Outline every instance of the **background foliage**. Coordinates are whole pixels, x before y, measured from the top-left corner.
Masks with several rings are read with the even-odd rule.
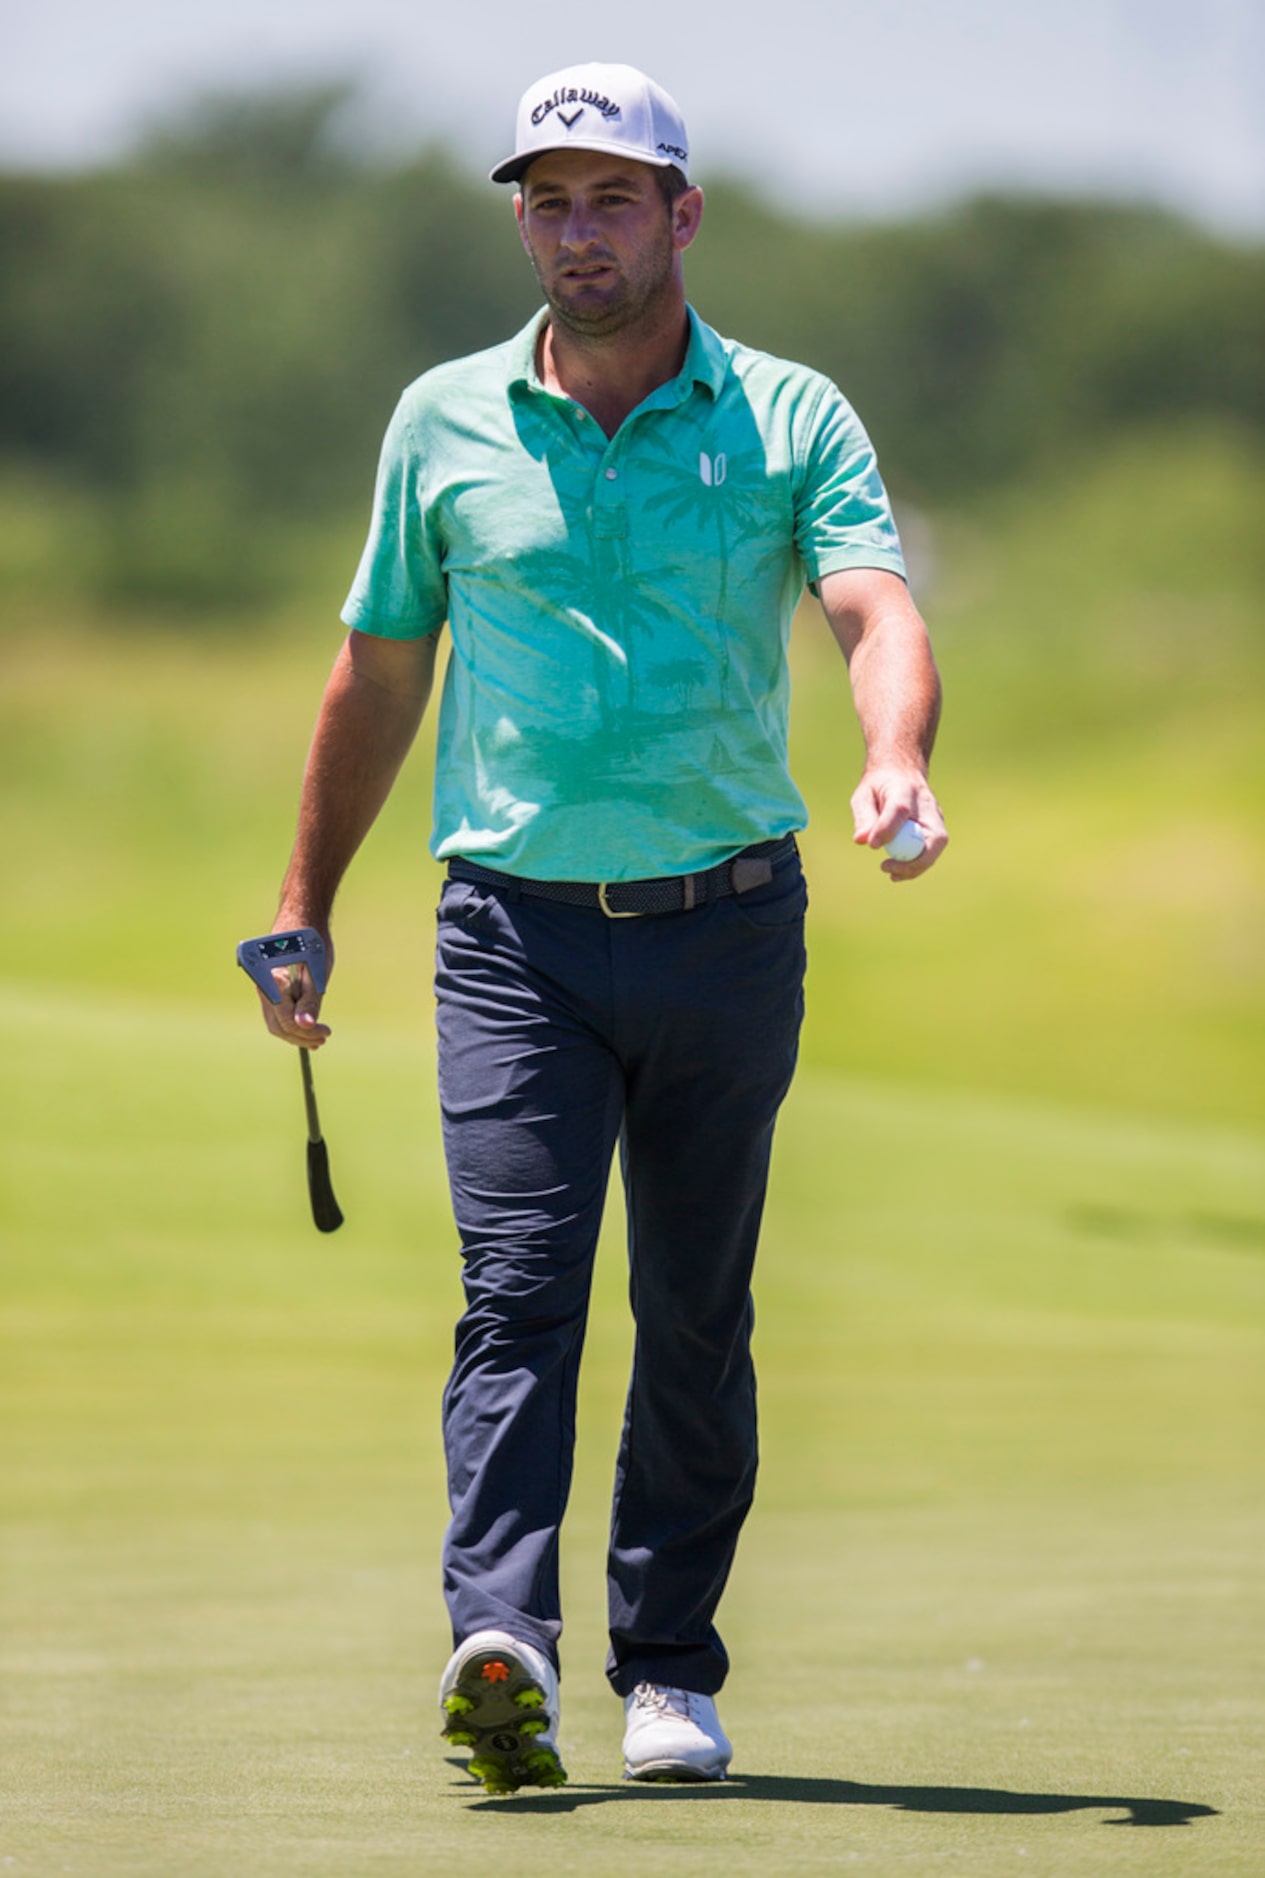
[[[527,318],[538,300],[530,270],[509,227],[509,195],[454,170],[434,151],[396,169],[370,165],[339,139],[350,97],[332,87],[271,97],[213,99],[144,144],[129,163],[100,175],[0,178],[0,459],[14,503],[38,489],[40,511],[58,518],[35,562],[81,593],[123,607],[221,608],[255,602],[289,586],[303,537],[363,505],[381,431],[400,387],[435,361],[495,342]],[[1260,442],[1265,429],[1265,366],[1260,339],[1265,259],[1152,209],[996,196],[900,226],[835,227],[809,223],[722,180],[711,189],[706,234],[689,259],[691,294],[717,328],[826,370],[842,384],[871,427],[896,494],[926,506],[1067,466],[1085,467],[1120,428],[1214,422]]]

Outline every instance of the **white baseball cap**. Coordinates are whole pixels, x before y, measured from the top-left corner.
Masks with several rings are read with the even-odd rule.
[[[664,90],[638,69],[623,64],[589,63],[566,68],[542,77],[524,93],[517,111],[515,152],[490,172],[493,182],[516,182],[540,153],[554,149],[573,148],[609,153],[660,167],[675,166],[688,175],[688,138],[678,106]]]

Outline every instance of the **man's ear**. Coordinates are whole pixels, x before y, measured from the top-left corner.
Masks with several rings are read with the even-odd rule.
[[[516,192],[513,199],[514,209],[519,235],[524,247],[530,255],[531,251],[524,223],[524,201],[521,192]]]
[[[679,252],[689,247],[698,233],[704,211],[705,199],[701,187],[692,186],[678,197],[673,205],[672,227],[673,245]]]

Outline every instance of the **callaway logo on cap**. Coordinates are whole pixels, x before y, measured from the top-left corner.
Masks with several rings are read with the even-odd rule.
[[[524,94],[517,111],[515,152],[490,171],[494,182],[518,181],[536,156],[545,151],[569,147],[608,153],[663,167],[673,165],[688,174],[688,139],[680,112],[670,96],[643,73],[628,65],[593,63],[567,68],[543,77]]]

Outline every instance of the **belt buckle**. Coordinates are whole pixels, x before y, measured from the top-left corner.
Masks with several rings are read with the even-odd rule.
[[[610,920],[634,918],[643,916],[638,909],[621,912],[612,908],[607,899],[608,886],[615,883],[607,883],[603,882],[597,884],[597,893],[598,903],[605,916]]]

